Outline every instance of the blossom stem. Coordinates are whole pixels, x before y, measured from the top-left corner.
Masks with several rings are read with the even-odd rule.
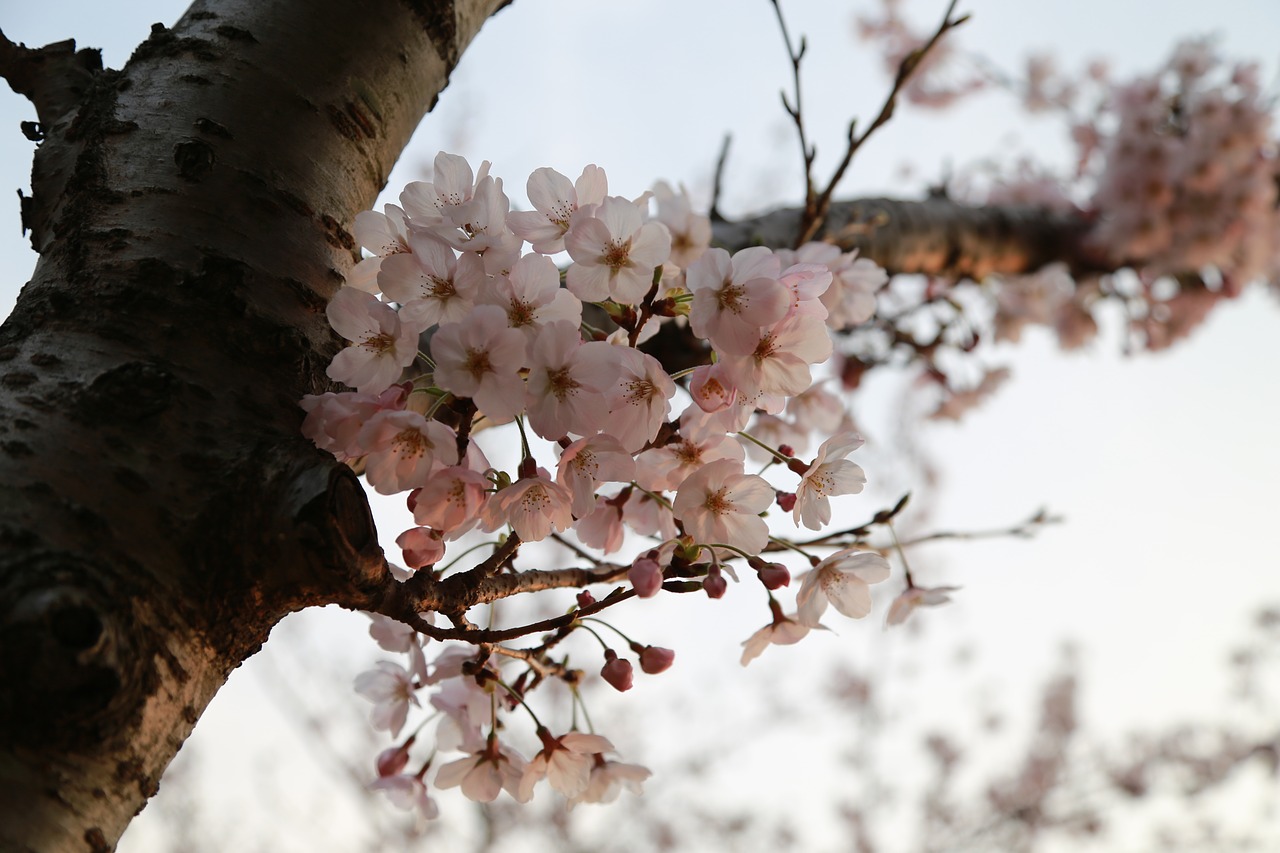
[[[441,574],[446,571],[460,560],[464,556],[474,551],[487,547],[496,547],[500,544],[497,540],[489,541],[487,540],[466,549],[460,553],[452,560],[444,566],[435,570],[437,574]]]
[[[521,694],[500,679],[495,678],[494,681],[516,699],[523,708],[529,713],[537,728],[541,729],[543,726],[537,716],[527,704]]]
[[[903,547],[896,534],[892,521],[886,521],[885,523],[893,540],[894,546],[902,560],[907,588],[911,589],[915,587],[908,561]]]
[[[630,484],[633,488],[641,492],[656,501],[669,510],[673,510],[672,504],[664,497],[648,490],[642,487],[633,480]]]
[[[427,365],[431,367],[433,371],[436,369],[436,364],[430,356],[418,349],[417,353],[417,357],[423,360]]]
[[[790,462],[791,457],[786,456],[773,447],[767,444],[745,431],[740,431],[736,434],[741,436],[768,452],[777,459],[784,463]]]
[[[576,719],[576,709],[580,707],[589,733],[594,734],[595,730],[591,719],[589,713],[577,687],[571,688],[574,699],[575,711],[574,715]]]
[[[587,631],[590,634],[598,641],[605,650],[609,650],[610,646],[605,642],[598,632],[593,629],[589,626],[585,624],[580,620],[572,627],[577,627]]]
[[[630,637],[611,624],[597,618],[589,617],[584,617],[580,622],[590,621],[599,623],[601,625],[608,628],[621,637],[626,642],[630,645],[634,642]]]
[[[797,552],[803,556],[813,564],[817,563],[819,559],[810,554],[797,545],[781,538],[770,536],[768,540],[784,548]]]

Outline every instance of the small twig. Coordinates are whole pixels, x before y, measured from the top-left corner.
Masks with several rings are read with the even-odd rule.
[[[557,630],[568,627],[581,616],[594,614],[635,596],[635,590],[619,587],[603,599],[585,607],[575,609],[565,614],[525,625],[506,629],[451,629],[434,626],[416,613],[407,619],[403,614],[394,616],[425,635],[438,640],[455,640],[478,644],[496,644],[531,634]]]
[[[842,160],[824,191],[811,204],[807,202],[797,247],[811,240],[821,228],[829,210],[834,192],[858,150],[877,129],[887,123],[894,113],[898,97],[908,81],[927,55],[947,32],[961,25],[969,19],[968,14],[952,20],[958,0],[951,0],[940,24],[930,39],[921,47],[907,55],[900,64],[893,85],[876,118],[867,129],[860,134],[856,132],[857,119],[851,120],[847,134],[849,144]],[[811,181],[808,189],[812,196],[813,190]]]
[[[722,222],[727,221],[720,211],[718,206],[721,198],[723,177],[732,138],[731,134],[726,134],[716,163],[713,182],[713,191],[709,213],[709,218],[714,222]]]
[[[1007,537],[1028,538],[1034,536],[1040,527],[1063,522],[1062,516],[1050,516],[1043,508],[1029,519],[1011,527],[1001,529],[980,531],[940,531],[905,540],[901,543],[903,548],[931,541],[950,540],[972,540]]]
[[[798,49],[793,48],[792,41],[780,5],[780,0],[771,0],[792,67],[794,91],[794,100],[789,100],[785,91],[781,93],[782,102],[785,110],[791,117],[796,127],[803,158],[805,185],[805,204],[804,223],[809,223],[816,212],[817,195],[813,179],[813,164],[816,157],[816,149],[808,140],[802,116],[802,102],[800,72],[802,59],[807,49],[806,39],[801,35]]]

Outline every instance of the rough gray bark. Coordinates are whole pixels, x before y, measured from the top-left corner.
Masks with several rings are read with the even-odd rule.
[[[314,450],[298,433],[300,395],[318,390],[336,344],[322,311],[358,251],[343,225],[372,204],[396,158],[478,28],[506,0],[370,0],[355,10],[343,0],[199,0],[171,30],[158,26],[121,72],[99,69],[96,54],[63,44],[41,52],[2,42],[0,69],[13,87],[35,101],[43,135],[23,216],[42,259],[0,335],[0,710],[0,850],[111,850],[227,674],[256,649],[283,614],[381,579],[383,565],[362,490],[351,472]]]
[[[159,26],[120,72],[100,69],[96,54],[65,44],[34,51],[0,40],[0,74],[36,104],[43,133],[23,214],[41,261],[0,335],[0,732],[0,850],[108,851],[155,788],[161,773],[230,671],[257,649],[279,618],[302,607],[335,601],[410,617],[423,604],[458,613],[471,601],[512,593],[459,580],[456,590],[390,584],[359,481],[300,436],[298,398],[327,386],[324,370],[338,344],[322,310],[359,251],[343,226],[372,204],[407,139],[481,24],[508,0],[369,0],[356,10],[341,0],[199,0],[171,30]],[[1082,258],[1079,221],[1027,211],[1002,218],[940,202],[917,205],[877,200],[833,207],[826,236],[903,272],[1025,271],[1053,257]],[[799,215],[784,211],[747,223],[718,223],[717,237],[728,246],[793,243]],[[525,590],[584,583],[580,571],[501,578]]]

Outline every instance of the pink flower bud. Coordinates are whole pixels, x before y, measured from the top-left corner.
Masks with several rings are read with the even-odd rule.
[[[602,677],[618,691],[625,692],[633,687],[633,667],[629,660],[619,658],[611,648],[605,651],[606,662],[601,671]]]
[[[659,647],[645,646],[640,652],[639,658],[642,671],[648,674],[659,674],[672,666],[675,654],[673,650]]]
[[[396,543],[402,549],[405,562],[408,567],[417,569],[434,564],[444,555],[445,548],[439,532],[423,527],[416,527],[408,529],[397,538]]]
[[[781,444],[778,448],[779,452],[784,455],[789,457],[793,457],[795,452],[793,447],[788,444]]]
[[[776,504],[785,512],[791,512],[794,508],[797,498],[797,494],[779,491],[776,494]]]
[[[788,569],[780,563],[766,563],[757,569],[759,579],[768,590],[775,590],[789,585],[791,577]]]
[[[409,759],[409,748],[413,742],[414,738],[410,737],[403,745],[392,747],[381,752],[376,759],[376,766],[379,777],[383,778],[399,774],[407,764]]]
[[[713,599],[718,599],[724,596],[727,590],[727,583],[723,577],[718,571],[714,571],[703,580],[703,587],[708,596]]]
[[[646,557],[641,557],[634,562],[628,573],[628,577],[639,597],[646,598],[656,595],[661,588],[663,580],[663,574],[661,566],[653,559]]]
[[[581,590],[576,597],[578,608],[585,608],[597,602],[596,600],[589,590]]]

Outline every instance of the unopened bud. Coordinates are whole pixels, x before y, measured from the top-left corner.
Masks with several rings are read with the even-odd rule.
[[[758,576],[764,586],[771,591],[789,585],[791,577],[788,569],[780,563],[767,563],[757,569]]]
[[[581,608],[586,608],[596,603],[596,600],[589,590],[583,590],[578,593],[576,598],[578,607]]]
[[[793,457],[795,452],[793,447],[788,444],[781,444],[778,448],[779,453],[788,457]]]
[[[779,491],[775,495],[776,502],[781,509],[785,512],[791,512],[794,508],[797,498],[797,494]]]
[[[646,598],[656,595],[662,587],[663,577],[663,570],[655,560],[645,557],[641,557],[634,562],[628,573],[628,577],[639,597]]]
[[[612,649],[606,649],[605,654],[606,662],[601,671],[603,679],[620,692],[625,692],[633,687],[633,668],[630,661],[618,657]]]
[[[646,646],[639,650],[639,658],[642,671],[648,674],[659,674],[672,666],[675,654],[673,650],[660,647]]]
[[[379,777],[387,777],[399,774],[407,764],[409,759],[409,749],[415,739],[411,736],[404,744],[386,749],[377,756],[376,763],[377,772]]]
[[[719,572],[715,572],[708,575],[702,582],[703,588],[707,595],[713,599],[718,599],[724,596],[727,590],[727,583],[723,577]]]

